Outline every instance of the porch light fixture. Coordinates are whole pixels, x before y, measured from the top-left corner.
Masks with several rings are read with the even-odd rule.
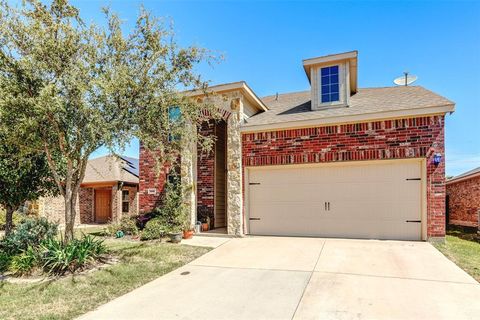
[[[436,167],[437,166],[440,164],[442,157],[443,156],[439,153],[435,153],[437,154],[434,154],[433,159],[433,163]]]

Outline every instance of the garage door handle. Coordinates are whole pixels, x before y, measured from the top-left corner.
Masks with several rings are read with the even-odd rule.
[[[406,220],[407,223],[421,223],[421,220]]]
[[[254,220],[255,221],[262,220],[259,218],[249,218],[250,221]]]

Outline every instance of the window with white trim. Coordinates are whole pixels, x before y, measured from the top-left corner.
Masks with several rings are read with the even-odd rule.
[[[340,101],[340,74],[338,65],[333,65],[335,66],[324,67],[320,69],[320,99],[321,103],[327,103],[336,102]]]

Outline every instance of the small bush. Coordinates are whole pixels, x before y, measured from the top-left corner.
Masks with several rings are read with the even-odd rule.
[[[12,231],[9,236],[4,238],[0,243],[0,249],[11,255],[15,255],[26,250],[30,247],[36,247],[43,241],[50,238],[56,237],[58,232],[58,224],[49,222],[46,218],[34,218],[32,219],[26,219]]]
[[[10,264],[8,269],[15,275],[27,275],[32,273],[34,269],[38,266],[38,262],[37,253],[35,249],[31,247],[26,248],[28,249],[17,255],[12,257]]]
[[[5,252],[0,252],[0,272],[4,272],[4,271],[8,270],[9,267],[11,262],[12,257],[8,254]]]
[[[136,225],[135,220],[130,217],[126,216],[127,217],[123,217],[120,222],[121,229],[125,234],[132,235],[137,235],[139,231]]]
[[[107,226],[106,231],[107,234],[111,236],[115,236],[116,235],[118,231],[122,231],[124,234],[129,235],[134,235],[132,236],[138,235],[139,231],[134,218],[126,216],[126,217],[121,218],[120,223],[113,223]]]
[[[20,213],[16,211],[13,213],[12,222],[14,227],[17,226],[24,220],[25,216]],[[5,230],[6,220],[6,212],[5,210],[0,208],[0,230]]]
[[[166,226],[163,220],[158,218],[154,218],[150,220],[149,220],[145,226],[141,234],[141,240],[148,240],[159,239],[163,237],[167,232],[168,231]]]
[[[48,239],[43,242],[40,247],[41,261],[42,267],[45,272],[56,275],[62,275],[68,272],[73,272],[80,270],[97,261],[101,260],[103,255],[107,252],[107,250],[102,240],[98,240],[90,235],[85,235],[80,239],[75,239],[65,244],[60,240],[53,238]]]
[[[158,214],[159,209],[157,208],[152,211],[148,213],[144,214],[141,214],[135,217],[136,223],[136,225],[139,230],[143,230],[148,222],[149,221],[155,217],[159,215]]]
[[[113,237],[115,236],[117,232],[121,230],[121,227],[119,223],[110,223],[109,226],[108,224],[104,230],[106,234]]]

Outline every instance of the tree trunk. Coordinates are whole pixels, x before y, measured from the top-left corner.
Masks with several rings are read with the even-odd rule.
[[[7,236],[11,233],[13,226],[13,215],[14,209],[12,206],[8,205],[6,207],[6,217],[5,232],[5,236]]]
[[[75,186],[68,189],[71,189],[67,191],[65,197],[65,241],[68,242],[74,238],[74,229],[76,217],[76,205],[78,197],[79,189],[77,186]]]

